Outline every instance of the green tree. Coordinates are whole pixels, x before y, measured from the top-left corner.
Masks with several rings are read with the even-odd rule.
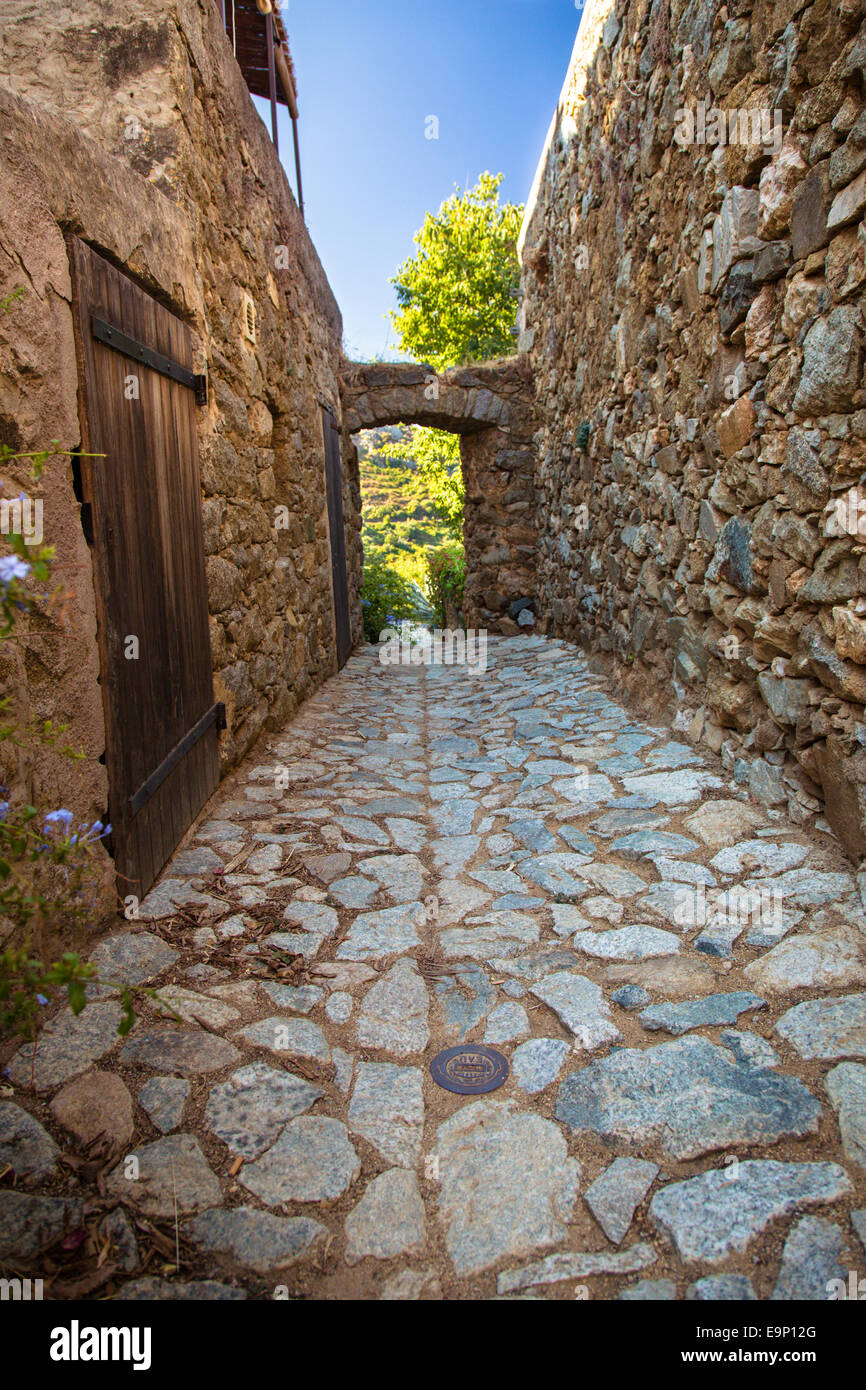
[[[390,314],[403,350],[439,371],[512,353],[513,329],[520,276],[517,243],[524,208],[498,201],[504,175],[481,173],[477,185],[444,201],[437,214],[429,213],[414,239],[418,252],[401,266],[393,280],[399,308]],[[437,513],[455,542],[462,545],[465,492],[457,436],[444,431],[414,426],[410,450]],[[391,454],[390,444],[380,452]]]
[[[437,515],[454,541],[462,544],[465,491],[461,468],[458,436],[445,431],[416,426],[411,429],[411,440],[407,447],[407,441],[383,441],[372,455],[372,459],[384,458],[403,459],[409,452],[416,463],[420,481],[427,493]]]
[[[511,204],[499,205],[499,191],[504,175],[481,174],[477,185],[444,201],[437,214],[429,213],[414,239],[418,252],[400,267],[392,281],[396,288],[398,309],[390,314],[403,349],[438,371],[511,353],[520,273],[516,247],[524,208]]]

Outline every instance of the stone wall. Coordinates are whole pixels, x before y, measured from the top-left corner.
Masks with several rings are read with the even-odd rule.
[[[678,725],[713,749],[756,796],[803,821],[822,807],[855,858],[866,852],[866,492],[857,488],[866,468],[866,400],[863,347],[866,276],[866,5],[863,0],[615,0],[589,0],[521,236],[524,291],[521,346],[531,360],[539,405],[536,459],[539,541],[539,599],[548,628],[641,673],[643,686],[676,703]]]
[[[198,368],[209,374],[209,405],[197,413],[216,698],[226,702],[230,727],[220,740],[224,768],[236,762],[265,726],[280,723],[336,668],[321,412],[326,404],[340,417],[341,317],[275,151],[247,90],[212,0],[83,0],[75,6],[0,0],[0,298],[21,284],[25,292],[0,319],[0,423],[4,438],[25,450],[55,439],[70,450],[80,444],[69,269],[63,234],[72,230],[130,274],[192,327]],[[29,634],[9,683],[40,714],[72,719],[72,737],[88,752],[72,795],[82,813],[104,813],[107,794],[99,758],[104,744],[91,570],[67,461],[54,463],[45,478],[45,542],[57,546],[56,577],[73,592],[61,626]],[[345,435],[344,496],[354,641],[360,641],[360,492],[356,454]],[[243,332],[246,302],[255,312],[254,342]]]
[[[343,385],[345,432],[391,424],[417,424],[459,433],[461,461],[466,491],[464,527],[467,573],[463,615],[467,626],[510,632],[519,630],[506,611],[516,599],[534,595],[536,587],[536,541],[532,443],[535,421],[533,392],[527,362],[518,358],[467,368],[457,368],[438,374],[425,364],[346,364]]]

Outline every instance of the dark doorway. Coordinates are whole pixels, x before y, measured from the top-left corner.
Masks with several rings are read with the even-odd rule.
[[[337,659],[338,669],[342,669],[351,654],[352,645],[343,503],[343,475],[339,432],[335,417],[326,406],[322,412],[326,473],[327,498],[330,538]]]

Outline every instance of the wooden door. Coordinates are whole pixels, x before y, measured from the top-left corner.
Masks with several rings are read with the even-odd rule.
[[[76,338],[79,356],[82,445],[81,475],[83,500],[90,508],[113,845],[120,896],[144,896],[219,780],[218,727],[224,725],[223,706],[214,704],[196,429],[196,390],[189,328],[81,240],[70,236],[70,254],[74,274]]]
[[[329,523],[338,670],[343,668],[351,653],[351,631],[343,502],[343,478],[339,431],[333,413],[327,408],[323,408],[322,416],[325,452],[327,499]]]

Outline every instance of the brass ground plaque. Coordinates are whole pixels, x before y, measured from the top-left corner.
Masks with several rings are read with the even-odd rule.
[[[438,1085],[449,1091],[461,1094],[479,1094],[495,1090],[505,1082],[509,1073],[508,1059],[495,1049],[480,1045],[464,1045],[446,1049],[435,1056],[430,1064],[431,1075]]]

